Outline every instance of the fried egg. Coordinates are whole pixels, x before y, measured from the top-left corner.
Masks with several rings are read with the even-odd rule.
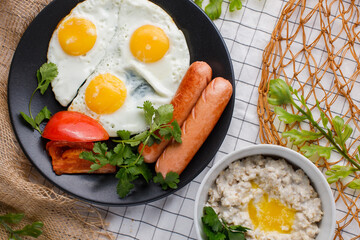
[[[79,88],[93,71],[105,55],[107,46],[114,36],[117,26],[120,1],[110,0],[88,0],[78,4],[72,10],[58,25],[53,34],[49,44],[47,56],[49,62],[53,62],[57,65],[59,74],[51,83],[55,97],[62,106],[67,106],[74,98]]]
[[[190,57],[185,37],[167,13],[160,7],[146,0],[121,0],[118,10],[117,21],[114,32],[109,41],[104,41],[107,45],[99,61],[91,71],[87,71],[88,75],[85,82],[78,91],[68,110],[81,112],[99,121],[111,137],[115,137],[118,130],[128,130],[133,134],[141,132],[148,128],[143,115],[143,110],[137,107],[143,106],[144,101],[151,101],[155,107],[170,103],[189,65]],[[55,83],[52,88],[57,88],[59,83]],[[63,97],[61,92],[57,100]],[[72,88],[76,89],[80,88],[68,85]],[[86,56],[90,55],[91,49]],[[97,0],[86,0],[95,2]],[[58,82],[61,82],[61,75]]]
[[[81,112],[97,120],[101,124],[111,137],[115,137],[118,130],[127,130],[133,133],[137,133],[146,130],[147,126],[143,115],[143,110],[137,107],[142,106],[144,101],[149,100],[156,106],[168,103],[168,98],[160,96],[147,82],[147,81],[128,66],[124,66],[122,62],[115,58],[111,57],[109,57],[102,61],[98,68],[89,78],[80,89],[78,94],[71,104],[68,110]]]
[[[119,16],[119,27],[118,40],[120,49],[123,58],[127,60],[128,64],[133,68],[154,88],[157,93],[171,98],[176,90],[189,65],[190,58],[186,40],[182,32],[176,25],[168,14],[160,7],[146,0],[125,0],[121,5]]]

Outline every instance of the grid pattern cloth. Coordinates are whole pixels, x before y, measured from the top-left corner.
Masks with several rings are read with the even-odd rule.
[[[148,240],[175,240],[196,239],[196,235],[193,221],[194,205],[195,196],[203,178],[213,164],[221,159],[230,152],[255,144],[260,144],[259,135],[259,126],[257,112],[258,88],[261,78],[262,56],[263,50],[271,38],[271,34],[286,2],[282,0],[244,0],[241,11],[229,12],[229,2],[225,0],[222,6],[222,16],[214,22],[224,39],[230,53],[234,69],[236,84],[235,106],[229,130],[223,143],[214,158],[201,174],[186,186],[168,197],[148,204],[129,207],[112,207],[96,206],[109,224],[105,231],[112,233],[116,239],[127,240],[133,239]],[[351,239],[360,234],[360,226],[350,225],[342,233],[343,239]],[[342,217],[347,211],[346,207],[337,204],[337,216]],[[46,186],[50,184],[44,180]],[[208,3],[204,0],[203,5]]]

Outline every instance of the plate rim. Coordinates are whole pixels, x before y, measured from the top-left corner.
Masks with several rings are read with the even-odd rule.
[[[11,60],[11,64],[9,69],[7,87],[7,100],[10,123],[14,134],[19,145],[22,151],[26,157],[41,175],[43,177],[61,191],[66,194],[86,202],[106,206],[117,206],[121,207],[130,206],[134,206],[148,203],[156,201],[169,196],[169,195],[173,194],[192,182],[202,171],[204,171],[219,150],[227,134],[233,115],[235,100],[236,83],[232,60],[226,44],[219,30],[214,23],[205,13],[200,7],[190,0],[185,0],[191,6],[196,9],[196,11],[206,19],[207,23],[211,25],[211,26],[217,34],[222,44],[227,57],[227,59],[229,66],[231,79],[226,79],[233,85],[233,92],[224,112],[227,110],[230,117],[226,119],[226,126],[222,126],[222,128],[225,133],[217,143],[216,150],[213,156],[203,168],[197,168],[194,175],[195,177],[185,183],[180,181],[178,189],[172,189],[164,191],[161,195],[152,198],[130,203],[111,203],[104,201],[99,201],[90,199],[80,196],[75,193],[64,188],[55,181],[48,177],[46,173],[39,167],[29,155],[21,139],[14,123],[15,114],[20,114],[12,112],[12,109],[10,101],[10,87],[11,77],[14,66],[14,59],[18,52],[18,47],[24,40],[24,36],[26,37],[29,33],[28,29],[32,28],[37,23],[36,20],[44,15],[59,2],[62,0],[53,0],[42,9],[32,20],[23,33],[17,45]],[[71,0],[78,4],[84,0]],[[171,13],[168,13],[172,18]],[[153,0],[148,1],[153,2]]]

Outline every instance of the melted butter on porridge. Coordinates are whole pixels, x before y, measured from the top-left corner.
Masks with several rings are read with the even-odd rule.
[[[292,227],[295,216],[296,210],[288,207],[283,204],[277,199],[273,198],[269,198],[268,194],[264,193],[263,197],[261,199],[258,203],[254,203],[254,200],[251,200],[248,205],[249,216],[255,228],[259,228],[266,232],[271,231],[276,231],[280,233],[289,233],[292,231]]]
[[[233,162],[229,167],[220,173],[214,185],[209,191],[209,198],[207,204],[213,208],[228,224],[239,225],[252,229],[247,234],[246,239],[257,239],[265,240],[269,239],[286,240],[296,240],[315,239],[319,232],[318,223],[322,217],[321,202],[317,194],[311,185],[309,180],[302,170],[299,169],[295,171],[292,166],[282,159],[265,158],[259,155]]]

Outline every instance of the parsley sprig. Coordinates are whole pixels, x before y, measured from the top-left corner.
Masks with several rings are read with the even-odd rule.
[[[212,207],[206,206],[203,210],[204,214],[202,218],[203,226],[204,233],[205,233],[209,240],[245,240],[245,233],[250,229],[242,226],[240,225],[229,225],[222,219],[220,219]]]
[[[220,16],[222,11],[221,7],[222,7],[223,0],[210,0],[208,4],[206,5],[204,10],[205,12],[209,17],[212,20],[218,19]],[[242,8],[242,4],[241,0],[230,0],[229,11],[232,12],[239,10]],[[202,7],[203,0],[194,0],[195,4],[197,4],[201,9]]]
[[[352,173],[360,171],[360,162],[359,158],[360,150],[360,144],[358,147],[358,153],[353,159],[349,154],[346,147],[346,141],[352,135],[353,129],[349,125],[344,123],[344,121],[341,117],[337,116],[331,119],[329,119],[316,101],[316,106],[320,113],[321,122],[322,126],[315,120],[310,109],[307,105],[303,95],[299,96],[297,90],[288,85],[284,80],[278,79],[270,80],[268,102],[273,105],[275,105],[274,110],[280,120],[287,124],[308,120],[310,125],[314,127],[315,131],[311,130],[300,130],[293,129],[282,134],[283,137],[288,137],[294,144],[299,146],[301,152],[308,158],[316,154],[321,157],[329,159],[333,150],[337,152],[345,159],[350,162],[353,166],[347,166],[333,165],[325,174],[329,176],[327,180],[330,184],[347,177]],[[293,114],[278,106],[281,105],[286,105],[289,104],[296,108],[299,112],[299,114]],[[354,178],[348,185],[349,188],[360,189],[360,179]],[[317,140],[324,137],[329,142],[329,146],[322,146],[312,143],[315,140]],[[293,94],[302,106],[299,106],[292,96]],[[334,131],[328,126],[331,121]]]
[[[56,77],[58,73],[57,66],[53,63],[44,63],[37,71],[36,77],[37,75],[38,86],[33,92],[30,98],[28,107],[29,115],[27,115],[23,112],[19,112],[25,121],[41,134],[43,133],[40,129],[40,124],[45,120],[50,118],[51,114],[49,110],[46,106],[37,114],[35,118],[34,118],[32,114],[31,107],[32,100],[36,92],[39,90],[42,95],[44,94],[48,87],[51,81]]]
[[[122,130],[117,132],[118,136],[122,138],[121,140],[112,140],[115,142],[128,144],[131,146],[136,146],[142,143],[145,145],[151,146],[155,142],[159,143],[162,139],[155,133],[157,132],[163,137],[168,140],[173,137],[175,141],[181,143],[181,129],[179,125],[176,120],[172,121],[173,115],[173,105],[169,104],[162,105],[156,110],[150,101],[145,101],[142,107],[137,107],[143,110],[146,123],[149,125],[149,130],[140,133],[131,138],[130,137],[130,132]]]
[[[181,142],[181,130],[176,120],[171,122],[173,115],[173,106],[170,104],[163,105],[156,109],[153,106],[151,102],[145,101],[142,107],[138,107],[143,109],[146,123],[151,127],[147,130],[131,137],[131,132],[123,130],[117,132],[120,139],[116,140],[112,140],[118,144],[112,149],[108,149],[108,146],[104,143],[96,142],[92,151],[85,151],[80,154],[80,158],[93,162],[90,172],[97,170],[108,164],[119,167],[116,177],[119,180],[117,186],[117,192],[120,197],[123,198],[129,194],[134,187],[133,181],[137,179],[141,176],[148,182],[150,181],[153,175],[148,166],[143,160],[141,153],[146,145],[150,146],[155,142],[161,141],[161,138],[155,134],[157,132],[166,139],[174,138],[176,142]],[[168,173],[166,177],[162,179],[162,175],[161,174],[154,177],[154,182],[161,184],[163,189],[172,188],[177,188],[177,184],[179,181],[179,175],[175,173]],[[141,144],[142,142],[144,145],[139,155],[137,151],[137,146]]]
[[[18,214],[11,213],[0,216],[0,223],[6,230],[9,234],[9,240],[22,240],[21,236],[28,236],[37,238],[38,237],[42,234],[42,232],[41,228],[43,227],[43,223],[38,221],[27,225],[21,229],[17,230],[13,230],[11,226],[12,225],[20,223],[24,216],[24,214]]]

